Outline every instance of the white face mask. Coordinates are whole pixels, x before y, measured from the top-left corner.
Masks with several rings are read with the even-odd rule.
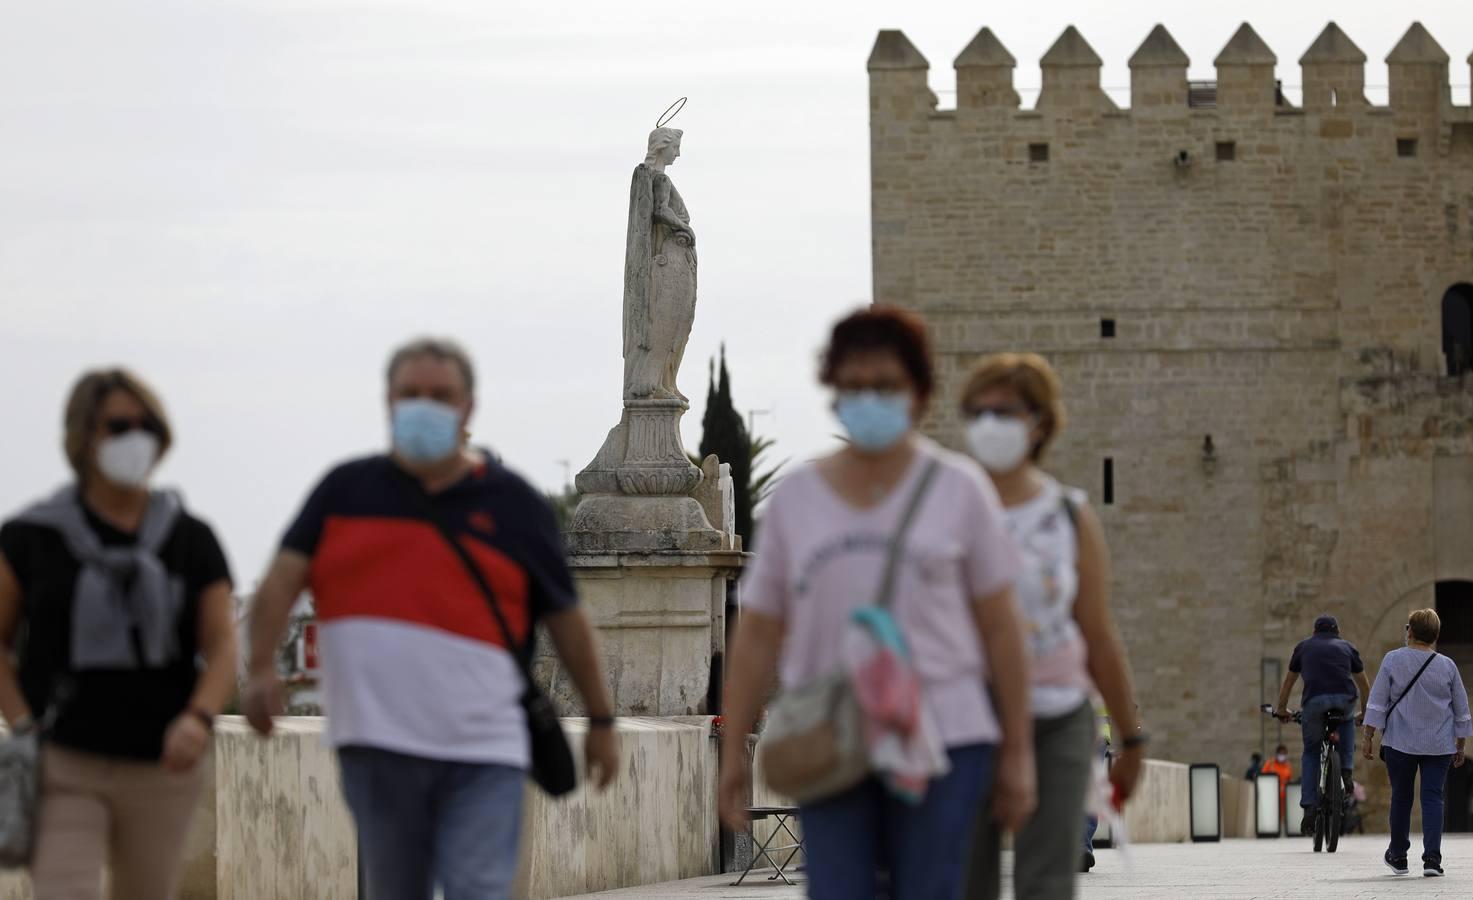
[[[985,413],[969,424],[966,435],[967,441],[973,456],[990,472],[1001,474],[1014,471],[1025,461],[1031,449],[1030,424],[1024,420]]]
[[[143,430],[134,430],[121,435],[105,439],[97,446],[96,457],[98,468],[109,481],[121,487],[138,488],[145,486],[159,455],[159,438]]]

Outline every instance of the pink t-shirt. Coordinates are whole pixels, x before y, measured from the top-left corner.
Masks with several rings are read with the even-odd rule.
[[[948,747],[997,742],[1001,732],[985,688],[986,663],[973,612],[972,602],[1011,586],[1020,571],[1020,556],[1003,528],[1003,514],[995,491],[974,462],[922,439],[915,460],[897,488],[879,505],[862,511],[840,499],[811,462],[782,480],[764,511],[753,564],[749,565],[740,590],[743,608],[784,621],[787,633],[780,659],[781,682],[790,687],[830,673],[841,665],[840,637],[853,609],[875,602],[889,541],[929,459],[938,459],[941,466],[912,524],[897,573],[893,608],[924,684],[925,699]]]

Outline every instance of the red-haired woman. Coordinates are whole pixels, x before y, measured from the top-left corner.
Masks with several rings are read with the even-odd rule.
[[[801,805],[810,898],[842,900],[876,896],[880,872],[887,872],[892,896],[951,900],[960,892],[964,852],[976,805],[990,795],[996,814],[1009,828],[1018,825],[1031,813],[1036,792],[1023,636],[1011,593],[1020,558],[1004,531],[996,494],[973,463],[922,438],[914,431],[932,393],[934,377],[925,326],[913,314],[878,307],[849,316],[834,327],[820,378],[834,393],[834,410],[849,439],[845,447],[785,477],[768,503],[755,559],[742,584],[743,611],[731,657],[720,796],[723,817],[740,828],[749,787],[745,740],[775,671],[786,689],[803,688],[842,669],[841,639],[856,609],[872,602],[894,543],[897,562],[891,611],[919,678],[921,703],[936,722],[949,769],[932,780],[919,803],[908,802],[874,776],[838,794]],[[983,683],[988,668],[997,673],[995,710]],[[900,526],[914,503],[908,530]]]

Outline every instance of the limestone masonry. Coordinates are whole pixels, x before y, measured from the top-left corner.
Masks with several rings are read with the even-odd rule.
[[[1370,106],[1364,95],[1364,53],[1332,23],[1300,60],[1303,106],[1292,106],[1276,84],[1276,54],[1245,24],[1216,57],[1216,82],[1188,82],[1188,54],[1158,25],[1131,59],[1131,108],[1121,110],[1100,87],[1100,59],[1072,26],[1044,57],[1037,108],[1023,109],[1013,85],[1014,58],[986,28],[956,58],[956,109],[939,109],[923,55],[898,31],[881,32],[870,60],[874,301],[920,310],[932,324],[944,385],[928,425],[933,435],[957,445],[959,380],[979,356],[998,350],[1038,350],[1060,369],[1072,422],[1048,465],[1063,480],[1087,489],[1105,521],[1115,558],[1114,602],[1129,648],[1155,756],[1242,771],[1251,752],[1280,735],[1255,709],[1275,694],[1291,650],[1321,610],[1339,614],[1344,635],[1360,645],[1372,674],[1383,652],[1401,644],[1405,611],[1438,603],[1453,630],[1466,625],[1473,577],[1473,379],[1457,377],[1473,360],[1473,114],[1466,91],[1452,97],[1448,53],[1418,24],[1389,54],[1389,107]],[[1444,650],[1459,658],[1470,683],[1472,654],[1447,632]],[[1282,733],[1297,756],[1297,728]]]

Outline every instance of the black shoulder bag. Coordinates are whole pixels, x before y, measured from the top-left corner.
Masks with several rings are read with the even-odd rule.
[[[1433,651],[1400,696],[1394,700],[1387,711],[1385,725],[1389,727],[1392,713],[1415,685],[1422,675],[1439,654]],[[1385,743],[1384,743],[1386,728],[1383,728],[1383,736],[1381,746],[1378,754],[1381,761],[1385,762]]]
[[[577,785],[577,774],[572,752],[562,727],[558,713],[550,698],[537,686],[531,671],[531,656],[536,635],[529,633],[526,646],[518,647],[491,585],[421,486],[404,473],[401,482],[430,523],[437,528],[445,542],[455,553],[481,592],[506,642],[507,649],[516,661],[525,683],[520,701],[526,716],[530,744],[531,776],[541,789],[551,796],[558,797],[571,792]]]

